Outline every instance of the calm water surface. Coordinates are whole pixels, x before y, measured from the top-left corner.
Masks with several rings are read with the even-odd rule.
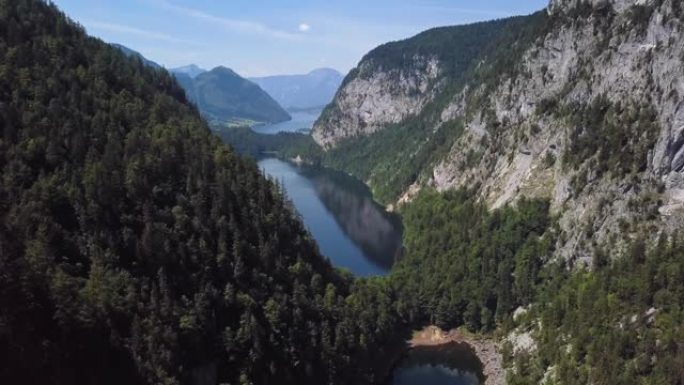
[[[478,385],[483,383],[482,366],[471,347],[465,344],[454,343],[432,347],[420,347],[410,350],[406,357],[394,371],[389,384],[394,385]]]
[[[275,134],[279,132],[296,132],[304,130],[311,130],[315,121],[319,116],[322,110],[308,110],[306,111],[289,112],[292,119],[288,121],[274,124],[259,125],[252,127],[252,130],[258,133],[267,134]]]
[[[383,207],[374,202],[368,188],[361,182],[343,173],[321,168],[301,167],[273,158],[260,160],[259,166],[264,172],[282,183],[288,196],[301,216],[305,224],[319,245],[321,251],[336,266],[348,269],[357,276],[385,275],[401,252],[402,225],[398,217],[385,211]]]
[[[363,183],[343,173],[321,168],[301,167],[273,158],[259,160],[259,166],[264,172],[282,183],[290,199],[325,256],[336,266],[348,269],[356,276],[385,275],[402,252],[402,226],[398,217],[385,211],[383,207],[373,201],[371,193]],[[481,364],[470,347],[463,344],[449,344],[436,347],[423,347],[412,349],[393,371],[388,385],[479,385],[483,380]],[[269,125],[256,126],[251,129],[259,133],[274,134],[281,132],[294,132],[311,129],[321,111],[291,112],[292,121]]]

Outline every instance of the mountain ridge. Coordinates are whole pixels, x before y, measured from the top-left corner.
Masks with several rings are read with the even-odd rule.
[[[169,70],[171,72],[175,74],[185,74],[192,78],[194,78],[199,75],[205,72],[207,72],[208,71],[202,68],[201,68],[195,64],[189,64],[189,65],[173,68]]]
[[[40,0],[4,1],[0,21],[0,55],[3,71],[24,76],[0,76],[0,357],[0,382],[10,384],[125,384],[212,385],[219,383],[338,384],[371,382],[368,368],[377,333],[366,333],[358,325],[359,319],[378,319],[372,312],[365,317],[346,301],[353,279],[333,269],[273,181],[268,181],[253,161],[239,156],[217,139],[171,75],[86,34],[81,26],[67,18],[53,3]],[[359,314],[352,323],[345,315],[347,311]],[[370,341],[369,347],[355,341]]]
[[[343,77],[338,71],[330,68],[319,68],[313,70],[306,74],[278,75],[259,77],[251,77],[250,80],[256,83],[272,96],[281,105],[287,109],[304,109],[324,106],[330,102],[342,81]]]
[[[216,138],[177,82],[192,80],[187,74],[172,76],[91,37],[50,3],[41,0],[12,0],[0,15],[0,56],[0,156],[0,357],[0,382],[55,384],[384,384],[413,331],[432,324],[445,329],[460,327],[494,339],[510,384],[684,384],[684,236],[684,110],[683,103],[684,19],[680,0],[553,1],[558,10],[468,26],[440,28],[374,49],[347,78],[311,136],[291,134],[271,136],[270,148],[291,140],[297,151],[317,153],[325,163],[361,177],[384,202],[395,204],[405,223],[404,250],[388,276],[357,279],[332,267],[320,252],[275,181],[267,181],[253,161],[239,157]],[[243,84],[230,69],[218,68],[215,74]]]
[[[446,32],[446,42],[476,27],[467,26],[427,31],[407,40],[385,44],[368,53],[346,78],[336,97],[313,127],[312,137],[323,151],[322,163],[348,172],[369,183],[376,197],[403,214],[407,228],[407,257],[394,269],[400,278],[422,271],[427,273],[397,284],[422,299],[441,298],[424,305],[433,319],[456,317],[454,324],[495,321],[504,334],[500,344],[512,383],[603,383],[652,381],[681,382],[684,375],[680,368],[684,352],[681,346],[660,350],[640,370],[639,357],[647,352],[640,343],[662,335],[681,340],[684,330],[657,321],[683,317],[664,297],[650,295],[660,290],[671,294],[674,281],[660,282],[648,270],[671,269],[676,277],[682,277],[681,251],[674,252],[684,220],[684,117],[681,61],[684,56],[684,14],[681,0],[552,0],[546,10],[514,20],[471,56],[465,66],[449,59],[449,44],[439,44],[434,38],[439,31]],[[501,210],[529,207],[530,199],[547,203],[552,224],[527,244],[515,262],[506,262],[510,249],[497,250],[500,271],[482,277],[480,287],[494,274],[500,282],[517,281],[520,297],[511,323],[497,315],[512,298],[506,290],[489,292],[483,298],[493,305],[480,308],[455,300],[463,289],[453,286],[425,288],[426,281],[443,283],[467,277],[468,262],[477,270],[491,265],[482,259],[490,248],[469,240],[470,249],[454,239],[471,233],[472,226],[460,225],[489,211],[496,218],[486,226],[499,226]],[[541,295],[529,303],[524,285],[540,281]],[[534,271],[547,271],[536,279]]]
[[[314,126],[313,138],[328,151],[331,164],[351,165],[376,138],[394,139],[404,129],[416,144],[404,143],[403,151],[412,151],[414,158],[434,143],[436,135],[442,135],[451,142],[428,154],[420,169],[411,170],[406,176],[392,174],[392,170],[402,170],[401,166],[387,157],[376,164],[360,161],[356,174],[371,183],[375,190],[388,191],[382,196],[387,203],[407,202],[420,188],[433,187],[441,191],[460,187],[477,188],[491,207],[499,207],[525,194],[551,198],[554,209],[568,214],[568,230],[571,222],[588,220],[571,215],[575,210],[561,207],[595,197],[595,189],[615,189],[625,174],[641,174],[652,188],[657,189],[656,176],[667,178],[660,218],[668,229],[680,221],[670,214],[684,203],[677,196],[681,179],[670,171],[682,163],[671,128],[679,113],[671,96],[683,91],[670,82],[676,72],[671,63],[681,43],[677,11],[670,0],[644,6],[637,1],[554,2],[550,11],[536,14],[539,27],[528,36],[529,47],[521,46],[521,39],[515,40],[513,55],[483,56],[465,73],[469,77],[453,90],[445,89],[444,61],[429,53],[410,57],[410,61],[400,62],[401,56],[384,63],[373,56],[394,44],[404,47],[420,39],[421,34],[409,40],[380,47],[368,54],[345,80],[345,85]],[[570,134],[572,124],[590,125],[594,131],[610,124],[624,125],[623,110],[629,110],[635,126],[621,129],[625,136],[637,135],[636,139],[624,145],[621,151],[631,155],[623,157],[602,144],[590,144],[603,152],[600,161],[621,166],[609,178],[604,164],[593,179],[581,176],[595,169],[582,158],[570,155],[599,138],[583,130]],[[567,121],[591,113],[592,108],[612,111],[612,122]],[[594,67],[584,52],[571,47],[567,36],[573,36],[576,42],[604,61]],[[654,91],[646,69],[655,62],[664,63],[651,75],[662,92]],[[597,231],[602,237],[615,232],[618,224],[612,223]],[[584,258],[572,241],[565,250],[576,258]],[[560,95],[569,95],[571,102],[563,110]],[[373,147],[374,158],[383,154],[382,149]],[[528,27],[524,25],[518,32],[508,31],[516,37]],[[626,78],[617,69],[630,68]],[[623,210],[615,207],[610,219]],[[364,86],[368,81],[377,82],[373,87]],[[573,17],[567,12],[584,12]],[[643,95],[644,104],[634,95]],[[388,79],[401,79],[391,84]]]
[[[269,95],[256,84],[242,77],[230,68],[223,66],[218,66],[208,71],[200,73],[193,78],[188,73],[176,72],[176,78],[185,90],[188,96],[208,119],[222,123],[239,122],[243,124],[251,122],[274,123],[290,120],[290,115]]]
[[[133,57],[140,59],[144,63],[152,68],[159,69],[164,68],[160,64],[148,59],[139,52],[121,44],[117,43],[110,43],[110,45],[118,49],[126,55],[126,56]]]

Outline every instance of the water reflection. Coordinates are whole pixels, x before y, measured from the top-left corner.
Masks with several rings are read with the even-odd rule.
[[[282,182],[290,199],[319,245],[322,252],[337,266],[347,268],[353,273],[360,276],[379,275],[387,273],[401,250],[402,227],[398,217],[385,211],[383,207],[374,202],[369,191],[363,183],[342,173],[320,168],[300,167],[275,159],[262,159],[258,165],[269,175]]]
[[[482,372],[482,365],[470,346],[466,344],[452,343],[446,345],[418,347],[410,350],[407,356],[394,371],[390,383],[394,385],[425,385],[429,384],[440,385],[478,385],[485,381]]]
[[[377,264],[389,270],[400,254],[402,241],[401,223],[398,217],[389,213],[374,201],[368,188],[361,182],[345,174],[331,170],[323,169],[304,168],[302,173],[312,181],[318,196],[344,231],[364,252],[371,259]]]

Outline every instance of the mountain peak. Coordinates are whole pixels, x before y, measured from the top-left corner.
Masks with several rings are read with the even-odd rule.
[[[183,66],[172,69],[171,70],[172,73],[179,74],[185,74],[193,78],[205,72],[207,72],[206,70],[200,67],[195,64],[191,64],[189,65]]]
[[[233,69],[221,65],[216,67],[209,71],[209,72],[213,73],[222,74],[233,76],[241,77],[240,75],[236,73]]]
[[[343,75],[338,71],[334,69],[330,68],[318,68],[309,72],[308,75],[313,77],[320,78],[343,78]]]
[[[263,90],[256,84],[242,77],[230,68],[223,66],[217,66],[211,70],[203,73],[193,78],[178,79],[181,85],[185,90],[188,97],[196,103],[202,114],[213,120],[226,122],[237,121],[250,121],[271,123],[285,121],[291,118],[285,110]]]
[[[338,71],[332,68],[324,67],[320,68],[318,68],[314,69],[309,72],[309,75],[314,74],[329,74],[338,75],[342,76],[342,74]]]
[[[274,98],[279,103],[286,108],[307,108],[320,107],[329,103],[335,94],[343,79],[343,75],[331,68],[319,68],[313,70],[306,74],[290,75],[281,75],[251,78],[250,79],[257,84]]]

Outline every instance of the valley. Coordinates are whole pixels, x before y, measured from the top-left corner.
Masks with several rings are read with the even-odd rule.
[[[276,134],[281,132],[294,133],[309,133],[314,123],[320,115],[322,109],[316,108],[312,108],[312,109],[289,111],[291,118],[289,121],[271,124],[264,124],[256,125],[251,127],[254,132],[258,134]]]
[[[679,0],[552,0],[536,13],[431,29],[371,48],[345,76],[329,68],[301,71],[300,75],[242,76],[224,65],[190,64],[192,51],[170,71],[148,52],[95,38],[52,3],[39,0],[0,0],[0,335],[0,383],[232,385],[290,384],[477,385],[684,384],[684,172],[684,7]],[[308,23],[297,21],[295,33],[253,23],[243,23],[168,3],[165,9],[245,37],[270,37],[289,47],[330,41]],[[201,50],[203,43],[100,22],[100,27]],[[307,58],[322,66],[327,58]]]
[[[387,274],[394,263],[401,256],[401,243],[402,227],[398,217],[384,211],[383,207],[374,202],[366,187],[360,182],[342,173],[314,167],[299,166],[272,158],[259,160],[258,166],[268,176],[281,184],[286,196],[293,204],[296,211],[300,214],[304,224],[318,244],[322,254],[330,259],[334,266],[346,269],[358,277],[383,275]]]
[[[644,373],[633,367],[645,352],[637,345],[659,335],[682,339],[681,332],[653,323],[602,335],[602,342],[588,343],[586,339],[596,334],[570,326],[565,316],[586,327],[654,311],[656,292],[680,292],[675,281],[644,272],[654,263],[680,270],[664,260],[680,258],[671,253],[683,218],[677,211],[678,174],[671,168],[677,157],[679,100],[682,72],[666,64],[651,70],[651,63],[681,62],[674,53],[682,48],[680,7],[669,0],[637,5],[622,1],[574,5],[557,0],[548,12],[461,27],[439,28],[400,42],[388,43],[368,53],[347,77],[335,98],[314,125],[311,135],[320,148],[306,144],[306,134],[273,151],[284,159],[298,159],[344,171],[368,183],[378,201],[398,211],[404,220],[405,257],[388,276],[396,296],[411,303],[400,318],[412,320],[414,328],[433,323],[445,328],[466,325],[468,329],[498,334],[498,349],[508,370],[508,383],[538,383],[553,378],[564,383],[582,383],[589,378],[634,380],[642,376],[682,376],[675,362],[684,362],[680,347],[658,353],[677,358],[656,359]],[[630,62],[627,79],[607,70],[615,61]],[[580,286],[601,282],[602,290],[573,295]],[[577,343],[589,345],[576,356],[561,349],[575,347]],[[607,314],[601,321],[590,321],[591,311]],[[679,307],[664,318],[682,316]],[[602,302],[617,295],[619,305]],[[600,56],[598,61],[584,56],[588,51]],[[546,330],[567,331],[563,338]],[[623,366],[634,368],[621,374],[615,369]],[[473,232],[480,222],[489,230]],[[594,91],[591,82],[599,82],[602,91]],[[639,300],[623,293],[639,291]],[[618,340],[634,348],[620,350]],[[573,47],[568,41],[582,42],[583,48]],[[627,289],[629,280],[641,289]],[[513,320],[517,311],[527,314]],[[584,372],[575,382],[569,378]]]

